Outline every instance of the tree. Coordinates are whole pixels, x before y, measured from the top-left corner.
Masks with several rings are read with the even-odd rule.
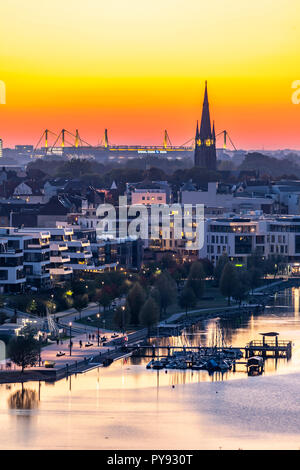
[[[182,291],[179,297],[179,303],[180,307],[184,308],[186,312],[186,316],[187,315],[188,309],[196,306],[197,301],[196,297],[192,288],[186,285]]]
[[[201,262],[197,261],[191,265],[191,266],[187,282],[187,287],[190,287],[193,291],[196,297],[196,298],[200,299],[203,295],[205,285],[204,284],[205,273]]]
[[[114,297],[111,290],[108,286],[106,286],[101,289],[96,289],[95,293],[93,297],[93,300],[103,307],[103,308],[105,312],[106,308],[110,306]]]
[[[150,294],[153,299],[154,299],[157,304],[161,309],[161,298],[160,293],[156,286],[155,286],[151,289]]]
[[[150,295],[146,301],[141,309],[139,317],[140,324],[141,324],[149,328],[154,325],[159,321],[160,315],[159,307],[153,298]]]
[[[261,270],[257,268],[253,267],[252,268],[248,270],[248,278],[249,286],[251,289],[253,295],[253,290],[260,285],[260,281],[262,274]]]
[[[177,288],[175,282],[168,272],[164,272],[160,274],[155,283],[155,287],[158,291],[160,296],[160,305],[163,312],[166,313],[167,307],[173,303],[176,298]]]
[[[178,265],[176,265],[176,266],[171,272],[171,274],[177,285],[178,288],[180,284],[180,283],[187,278],[187,270],[185,265],[181,264]]]
[[[236,280],[234,288],[233,297],[239,304],[240,305],[242,301],[246,298],[248,293],[250,284],[249,280],[250,278],[249,274],[246,270],[242,270],[240,273],[239,271],[237,277],[236,275]]]
[[[228,305],[230,305],[230,299],[233,295],[235,291],[236,284],[238,280],[236,272],[236,269],[229,261],[224,267],[220,281],[219,285],[221,294],[226,297],[228,298]]]
[[[26,311],[27,313],[36,314],[38,313],[38,309],[36,300],[35,299],[31,299],[28,303],[26,307]]]
[[[73,306],[78,312],[81,320],[81,313],[84,308],[87,307],[88,303],[88,295],[86,294],[82,294],[84,295],[76,295],[74,298]]]
[[[247,267],[248,271],[253,268],[260,269],[258,270],[263,271],[264,263],[263,255],[256,250],[247,258]]]
[[[222,254],[224,255],[220,256],[217,262],[214,273],[215,280],[216,280],[218,286],[220,284],[220,280],[225,266],[229,261],[227,254]]]
[[[35,340],[31,334],[26,336],[18,336],[13,338],[10,342],[8,346],[8,354],[11,360],[17,365],[21,367],[23,373],[26,367],[33,366],[38,362],[40,349],[39,342]]]
[[[83,295],[86,293],[87,293],[86,282],[85,282],[78,280],[73,280],[71,284],[71,288],[72,292],[76,293],[76,296]]]
[[[116,327],[123,331],[125,331],[126,328],[130,323],[131,318],[130,313],[128,306],[122,306],[124,307],[118,306],[115,312],[113,320]]]
[[[214,272],[214,266],[212,262],[207,258],[203,258],[199,260],[202,265],[205,275],[205,276],[209,277],[213,276]]]
[[[127,297],[127,302],[130,310],[131,318],[131,324],[136,325],[138,325],[139,321],[139,317],[140,311],[145,302],[146,295],[144,290],[140,284],[139,282],[136,282],[130,290]]]
[[[264,263],[264,269],[265,273],[272,274],[274,275],[274,279],[280,270],[281,270],[284,265],[285,260],[284,256],[277,254],[275,254],[270,256],[266,259]]]
[[[175,257],[168,253],[166,254],[164,254],[161,259],[161,266],[162,270],[168,270],[176,267],[176,262],[174,258]]]

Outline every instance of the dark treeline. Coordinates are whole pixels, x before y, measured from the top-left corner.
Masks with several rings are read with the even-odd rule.
[[[68,178],[79,178],[83,181],[96,187],[109,187],[114,180],[121,190],[125,187],[125,183],[141,181],[145,179],[154,180],[164,180],[169,182],[176,191],[181,184],[192,179],[194,183],[200,186],[210,181],[221,181],[231,183],[239,182],[239,172],[243,172],[243,179],[247,179],[246,172],[257,171],[261,177],[272,179],[296,179],[300,177],[300,167],[295,154],[290,154],[281,159],[255,152],[246,154],[241,163],[235,165],[235,159],[218,161],[219,171],[204,170],[193,166],[192,160],[188,158],[181,160],[170,160],[154,157],[149,157],[126,160],[124,164],[116,163],[107,163],[103,164],[94,160],[82,160],[78,159],[64,160],[60,158],[48,158],[40,159],[28,165],[27,173],[30,178],[46,179],[63,177]]]

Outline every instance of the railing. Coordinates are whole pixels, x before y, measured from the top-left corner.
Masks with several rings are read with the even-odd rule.
[[[283,340],[278,340],[278,342],[272,341],[265,341],[267,342],[259,341],[255,341],[255,340],[248,343],[247,347],[286,347],[291,344],[291,341]]]

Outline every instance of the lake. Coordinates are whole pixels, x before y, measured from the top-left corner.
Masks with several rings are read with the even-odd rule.
[[[235,373],[209,375],[206,371],[179,370],[157,371],[145,369],[150,358],[130,358],[117,361],[107,368],[100,368],[54,383],[34,382],[0,385],[0,425],[2,430],[0,442],[0,449],[213,449],[300,449],[300,337],[299,288],[294,288],[278,293],[271,305],[263,313],[252,315],[236,315],[229,319],[210,319],[184,331],[180,337],[154,339],[154,344],[211,345],[217,338],[233,346],[245,346],[249,340],[259,339],[262,332],[275,331],[280,332],[280,339],[293,340],[293,352],[291,361],[269,359],[266,363],[265,374],[257,377],[248,377],[243,366]]]

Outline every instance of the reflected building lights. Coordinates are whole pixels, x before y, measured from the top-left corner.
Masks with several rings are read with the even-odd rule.
[[[299,288],[294,288],[292,292],[294,307],[294,315],[295,317],[299,317]]]

